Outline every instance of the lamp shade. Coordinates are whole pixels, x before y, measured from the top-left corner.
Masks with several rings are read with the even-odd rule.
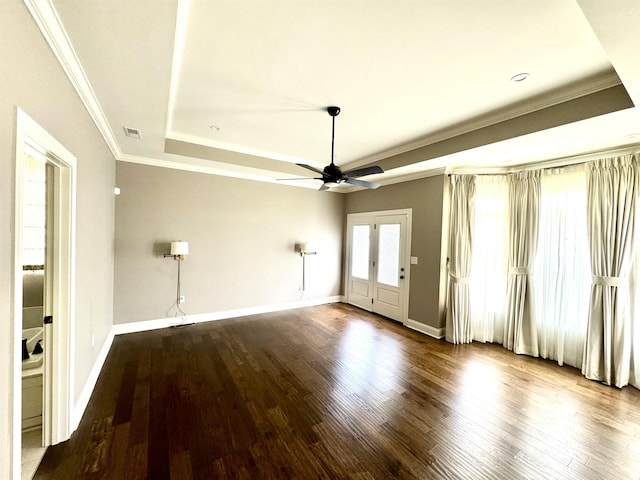
[[[174,241],[176,242],[171,242],[171,255],[188,255],[189,253],[189,247],[188,242],[184,241]]]

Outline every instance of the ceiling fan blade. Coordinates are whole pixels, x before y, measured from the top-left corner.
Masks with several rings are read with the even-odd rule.
[[[384,173],[384,171],[381,167],[377,166],[372,166],[370,167],[366,167],[345,172],[344,171],[344,175],[351,177],[360,177],[369,175],[374,174]]]
[[[329,186],[325,183],[322,183],[324,184],[319,188],[319,191],[324,191],[329,190]]]
[[[346,179],[346,183],[357,186],[364,187],[370,189],[374,189],[379,188],[380,184],[375,183],[357,179],[351,178]]]
[[[313,177],[297,177],[295,178],[279,178],[274,180],[279,181],[288,181],[307,180],[323,180],[323,178]]]
[[[323,174],[323,171],[317,168],[313,167],[309,165],[297,163],[295,164],[299,166],[305,168],[321,175]]]

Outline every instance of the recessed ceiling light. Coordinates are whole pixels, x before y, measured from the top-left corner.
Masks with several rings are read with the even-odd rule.
[[[525,72],[514,75],[515,76],[511,77],[511,81],[516,82],[521,82],[525,80],[529,77],[529,73],[523,73]]]
[[[220,131],[221,129],[220,127],[215,125],[211,125],[209,128],[214,131]]]

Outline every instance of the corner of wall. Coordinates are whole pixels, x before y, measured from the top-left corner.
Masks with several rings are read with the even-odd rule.
[[[443,331],[446,323],[446,302],[447,298],[448,276],[449,248],[450,207],[450,184],[448,175],[443,175],[442,223],[441,236],[440,269],[439,288],[438,311],[438,323]]]

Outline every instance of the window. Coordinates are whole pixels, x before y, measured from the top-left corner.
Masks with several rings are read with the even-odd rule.
[[[583,165],[543,171],[541,183],[538,244],[534,266],[533,285],[533,302],[538,335],[539,356],[581,368],[588,316],[591,274],[587,227],[587,206],[586,175]]]
[[[377,281],[384,284],[397,287],[399,282],[398,275],[399,270],[400,242],[400,224],[380,224],[378,236],[378,268]]]
[[[505,317],[505,300],[507,288],[508,258],[508,186],[506,176],[478,176],[475,180],[476,185],[474,230],[472,240],[472,259],[469,284],[470,296],[470,319],[473,339],[477,341],[502,343]]]
[[[587,212],[586,175],[583,165],[543,171],[540,186],[538,241],[532,275],[534,320],[536,324],[539,353],[541,357],[557,360],[559,364],[566,363],[581,368],[588,315],[591,275],[587,228]],[[503,343],[507,291],[509,244],[509,207],[507,182],[505,176],[477,176],[476,180],[475,213],[470,280],[470,318],[473,340]]]
[[[23,181],[23,235],[22,264],[33,269],[40,269],[45,263],[46,229],[46,160],[34,151],[27,149],[24,158]]]
[[[352,244],[353,242],[352,255],[352,265],[351,276],[365,280],[369,280],[369,263],[370,241],[370,225],[354,225],[353,229]]]

